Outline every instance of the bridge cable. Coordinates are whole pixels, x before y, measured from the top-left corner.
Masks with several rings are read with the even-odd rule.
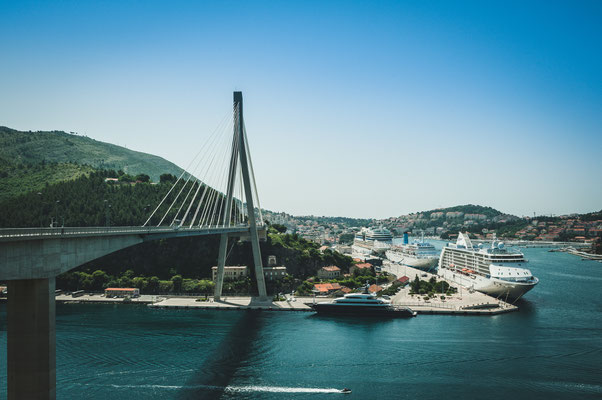
[[[172,186],[168,192],[154,210],[142,226],[146,226],[150,221],[154,215],[161,206],[165,201],[176,186],[177,184],[182,178],[187,171],[186,170],[190,168],[196,159],[203,150],[203,149],[209,140],[217,131],[222,124],[228,119],[229,113],[228,111],[224,116],[212,134],[203,145],[189,164],[186,169],[185,168]]]
[[[190,223],[190,229],[193,226],[201,206],[202,202],[205,197],[205,195],[209,186],[206,182],[204,185],[204,189],[193,217]],[[183,225],[188,217],[189,212],[197,197],[201,187],[199,186],[196,191],[194,196],[190,203],[185,215],[182,220],[181,225]],[[213,156],[210,161],[206,166],[206,168],[201,169],[201,176],[203,176],[209,171],[217,153],[218,152],[213,152]]]
[[[260,224],[264,223],[257,189],[254,171],[251,157],[251,153],[249,147],[249,145],[246,133],[246,126],[243,125],[243,129],[245,146],[246,152],[251,174],[250,174],[252,181],[254,191],[257,202],[257,205]]]
[[[195,178],[195,183],[197,179],[191,172],[187,171],[189,175],[188,178],[167,210],[165,214],[157,226],[160,226],[169,213],[173,208],[182,192],[193,177]],[[216,139],[220,138],[223,131],[224,125],[222,120],[222,126],[217,128],[212,136],[212,139],[210,144],[210,148],[215,147],[217,143]],[[194,168],[193,172],[197,171],[200,164],[205,160],[202,156],[197,163],[196,167]],[[175,217],[170,226],[172,226],[176,219],[179,212],[186,200],[184,199]],[[200,150],[197,154],[197,158],[200,153]]]
[[[199,220],[199,227],[201,227],[203,218],[204,218],[206,206],[210,201],[211,196],[213,192],[213,188],[211,187],[211,183],[208,178],[204,189],[196,211],[192,221],[191,222],[191,227],[194,225],[196,218],[201,206],[203,205],[203,201],[208,193],[209,195],[206,199],[205,206],[202,211]],[[217,151],[212,151],[213,154],[208,165],[206,171],[202,174],[209,173],[214,162],[216,158]]]

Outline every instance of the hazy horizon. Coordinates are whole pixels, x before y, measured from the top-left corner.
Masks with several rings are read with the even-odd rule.
[[[0,28],[0,50],[4,54],[0,77],[0,124],[19,130],[64,130],[162,157],[184,168],[232,105],[232,90],[242,90],[245,103],[245,118],[261,203],[267,209],[297,215],[321,215],[379,219],[464,204],[478,204],[516,215],[586,213],[602,209],[602,82],[598,77],[602,66],[602,4],[593,1],[574,4],[503,2],[382,2],[377,4],[349,2],[252,2],[232,1],[209,4],[146,2],[0,2],[5,21]]]

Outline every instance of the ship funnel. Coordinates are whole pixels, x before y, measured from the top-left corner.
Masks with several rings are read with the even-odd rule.
[[[404,232],[403,237],[403,244],[409,244],[409,240],[408,233],[406,232]]]

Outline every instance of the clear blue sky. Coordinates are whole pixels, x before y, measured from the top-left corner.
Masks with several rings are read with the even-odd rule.
[[[0,1],[0,124],[23,130],[66,130],[158,155],[185,167],[231,105],[233,90],[242,90],[245,98],[245,118],[263,207],[295,214],[340,215],[362,217],[389,217],[411,212],[468,203],[487,205],[514,214],[587,212],[602,209],[602,2],[448,1],[218,1],[214,2],[176,1]]]

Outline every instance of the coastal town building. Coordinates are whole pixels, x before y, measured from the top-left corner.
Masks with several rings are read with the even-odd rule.
[[[235,280],[249,276],[248,275],[248,266],[224,266],[224,280]],[[217,277],[217,266],[212,266],[212,278],[214,282]]]
[[[275,255],[269,255],[267,259],[267,266],[263,266],[264,275],[265,279],[270,281],[282,279],[287,275],[287,271],[285,266],[277,266],[277,259]]]
[[[410,283],[410,279],[409,277],[404,275],[404,276],[401,277],[397,279],[397,283],[398,282],[402,285],[400,286],[405,286]]]
[[[318,278],[323,279],[333,279],[339,277],[341,274],[341,270],[339,267],[333,266],[326,266],[318,270],[317,274]]]
[[[373,293],[377,293],[383,290],[384,289],[380,286],[375,284],[373,284],[368,288],[369,292]]]
[[[313,292],[317,294],[321,294],[323,295],[331,293],[342,289],[342,286],[338,283],[318,283],[320,284],[315,284],[314,287]]]
[[[349,270],[350,274],[355,274],[355,271],[359,271],[358,274],[363,275],[362,272],[366,272],[371,270],[372,268],[372,264],[368,263],[357,263],[359,264],[352,265]]]
[[[268,266],[263,268],[265,279],[270,281],[274,280],[278,280],[283,278],[287,275],[287,271],[285,266]]]

